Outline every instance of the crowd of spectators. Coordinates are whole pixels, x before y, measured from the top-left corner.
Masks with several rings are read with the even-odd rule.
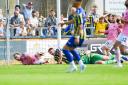
[[[10,22],[10,27],[11,37],[16,36],[16,37],[23,36],[33,36],[50,37],[57,36],[57,19],[55,11],[53,9],[49,10],[48,15],[45,19],[38,11],[34,9],[33,4],[32,2],[28,2],[27,4],[22,4],[22,6],[18,5],[15,6],[14,13],[12,17],[11,15]],[[86,32],[87,36],[92,37],[99,37],[104,36],[104,33],[98,32],[100,31],[104,31],[108,29],[108,26],[110,22],[111,24],[111,19],[113,19],[117,21],[117,23],[121,24],[120,17],[109,13],[104,13],[104,15],[100,16],[97,11],[97,7],[95,4],[91,9],[89,14],[87,15],[86,20]],[[4,20],[5,20],[2,13],[2,9],[0,9],[0,37],[1,37],[5,36],[6,30],[5,24],[6,25]],[[66,25],[62,27],[62,35],[69,35],[73,34],[71,32],[66,34],[64,32]],[[61,22],[64,22],[65,20],[65,19],[64,15],[61,15]],[[70,15],[68,19],[69,19],[69,21],[72,16]]]
[[[104,15],[102,15],[98,14],[97,10],[97,6],[95,5],[93,5],[89,15],[87,16],[86,21],[87,19],[86,24],[86,32],[88,36],[89,34],[89,37],[106,37],[107,34],[102,33],[106,31],[107,31],[110,24],[114,22],[118,24],[120,28],[123,23],[121,20],[121,16],[106,12],[102,14]]]

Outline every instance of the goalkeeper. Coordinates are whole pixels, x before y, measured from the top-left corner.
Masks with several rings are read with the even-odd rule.
[[[92,52],[88,51],[83,55],[81,55],[81,58],[84,64],[111,64],[116,63],[116,60],[114,58],[115,56],[114,55],[108,56],[103,55],[95,53],[90,53]]]

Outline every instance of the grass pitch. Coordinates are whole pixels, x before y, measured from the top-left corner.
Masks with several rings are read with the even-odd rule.
[[[87,65],[87,68],[85,72],[81,73],[79,71],[72,73],[66,73],[66,67],[67,69],[68,65],[32,65],[28,66],[20,65],[0,66],[0,85],[128,85],[128,64],[125,64],[123,68],[117,68],[113,66],[115,65]]]

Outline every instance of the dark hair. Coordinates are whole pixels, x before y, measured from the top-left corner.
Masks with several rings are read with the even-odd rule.
[[[48,51],[49,53],[49,51],[53,50],[53,48],[49,48]]]
[[[119,19],[116,19],[117,24],[118,23],[122,23],[122,20],[118,18]]]
[[[35,9],[34,11],[33,9],[32,13],[36,13]]]
[[[16,53],[12,55],[14,56],[13,57],[16,59],[16,55],[20,55],[20,53]]]
[[[126,0],[125,3],[126,8],[128,8],[128,0]]]
[[[20,5],[15,5],[15,8],[19,7],[17,8],[21,9]]]

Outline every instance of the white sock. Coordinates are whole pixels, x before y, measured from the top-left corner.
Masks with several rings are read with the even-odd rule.
[[[84,64],[82,60],[79,60],[79,64],[80,66],[83,65],[84,65]]]
[[[119,47],[118,47],[116,51],[116,55],[117,63],[120,64],[121,62],[120,61],[121,55]]]
[[[73,60],[71,63],[70,61],[70,65],[76,67],[75,63],[74,62]]]

